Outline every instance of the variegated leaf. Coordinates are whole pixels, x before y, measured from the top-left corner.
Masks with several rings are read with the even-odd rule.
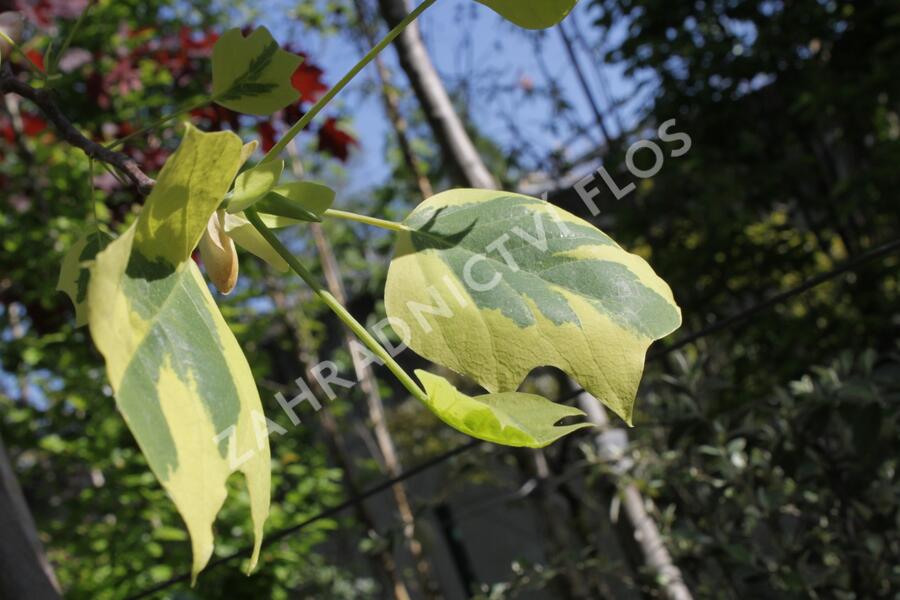
[[[471,377],[491,392],[515,390],[532,368],[546,365],[561,368],[630,424],[636,391],[641,377],[646,351],[651,343],[677,329],[682,319],[669,288],[640,257],[630,254],[589,223],[542,200],[516,194],[485,190],[459,189],[441,193],[420,204],[403,223],[410,229],[399,235],[394,258],[389,269],[385,298],[388,316],[404,321],[410,333],[409,347],[425,357]]]
[[[270,456],[261,404],[248,363],[190,256],[193,249],[232,182],[242,159],[240,138],[229,132],[205,134],[189,127],[177,151],[168,159],[137,221],[128,231],[98,254],[91,268],[88,298],[90,331],[106,362],[106,370],[120,410],[159,481],[173,499],[189,530],[192,545],[194,577],[205,566],[213,552],[213,522],[227,495],[226,481],[235,470],[243,472],[248,487],[256,542],[251,564],[256,564],[270,499]]]

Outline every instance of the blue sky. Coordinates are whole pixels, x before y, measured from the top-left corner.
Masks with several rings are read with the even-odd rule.
[[[518,103],[516,91],[493,95],[488,93],[492,85],[514,90],[524,80],[530,79],[539,85],[545,81],[534,48],[535,33],[523,31],[508,23],[485,6],[471,0],[440,0],[420,18],[420,26],[433,60],[449,88],[459,89],[464,85],[469,96],[473,119],[485,134],[504,146],[514,143],[507,122],[512,119],[537,156],[565,146],[572,135],[547,130],[543,125],[551,108],[543,102]],[[370,65],[339,97],[328,112],[348,117],[362,145],[347,165],[341,184],[343,194],[355,194],[384,180],[389,173],[385,159],[389,128],[379,96],[365,93],[366,79],[374,78],[374,68]],[[363,55],[358,44],[342,35],[322,35],[290,17],[297,0],[266,0],[261,11],[246,7],[235,11],[235,26],[252,14],[257,23],[267,26],[280,41],[289,42],[310,54],[312,60],[325,70],[326,83],[332,84]],[[566,97],[578,114],[577,123],[592,124],[594,119],[566,55],[558,31],[550,29],[543,34],[543,61],[546,69],[557,77]],[[619,67],[601,65],[598,57],[583,53],[582,64],[596,93],[600,97],[597,70],[602,68],[614,97],[627,100],[634,95],[634,83],[624,78]],[[587,38],[594,40],[598,33],[591,25],[591,10],[587,2],[581,2],[575,9],[574,17]],[[396,83],[406,85],[391,47],[382,54],[397,75]],[[564,148],[569,155],[578,155],[591,147],[585,141]],[[621,112],[628,123],[632,121],[636,101]],[[596,140],[599,134],[589,133],[590,138]],[[612,32],[610,38],[615,39],[617,32]]]

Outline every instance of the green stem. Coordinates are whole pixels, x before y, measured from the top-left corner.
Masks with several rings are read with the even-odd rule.
[[[74,25],[68,34],[59,50],[54,54],[52,54],[52,60],[47,64],[48,74],[52,75],[57,69],[59,61],[70,45],[75,35],[82,25],[93,3],[89,3],[87,7],[83,10]],[[48,48],[48,55],[52,47],[52,43]]]
[[[290,267],[323,301],[377,357],[381,359],[389,369],[412,395],[423,402],[427,402],[427,394],[395,360],[391,355],[347,310],[329,291],[321,286],[312,275],[282,243],[278,238],[261,220],[254,208],[249,208],[244,211],[247,218],[266,240],[287,263]]]
[[[122,145],[129,140],[153,130],[186,113],[202,107],[210,103],[215,101],[215,96],[210,97],[203,97],[198,101],[188,104],[187,103],[174,112],[160,118],[139,130],[106,145],[108,149],[113,150]]]
[[[329,217],[353,221],[389,230],[401,232],[411,231],[411,229],[404,224],[350,212],[334,209],[328,209],[323,214],[324,217]]]
[[[0,37],[4,40],[17,52],[25,59],[27,67],[38,77],[45,82],[48,76],[35,64],[15,41],[0,29]]]
[[[261,162],[267,162],[275,159],[287,146],[295,136],[307,126],[328,103],[370,62],[397,37],[402,33],[404,29],[437,0],[425,0],[411,12],[377,44],[333,87],[321,98],[291,127],[264,157]]]

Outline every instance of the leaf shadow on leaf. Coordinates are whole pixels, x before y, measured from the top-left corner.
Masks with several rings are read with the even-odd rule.
[[[174,273],[176,267],[161,257],[153,261],[150,260],[140,253],[136,251],[131,253],[126,270],[126,274],[131,278],[136,279],[143,279],[149,281],[155,281],[167,278]]]
[[[421,226],[410,232],[411,237],[415,237],[417,242],[421,241],[426,243],[422,246],[418,247],[418,250],[427,249],[447,249],[452,248],[460,244],[475,228],[478,221],[477,217],[468,225],[463,229],[458,232],[449,235],[444,233],[436,234],[433,230],[441,214],[447,207],[443,207],[434,211],[427,221]],[[403,252],[397,256],[400,256],[411,252]],[[415,248],[409,248],[414,253],[417,249]]]

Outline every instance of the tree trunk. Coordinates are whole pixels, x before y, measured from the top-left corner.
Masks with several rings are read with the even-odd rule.
[[[664,543],[655,522],[647,512],[642,495],[634,484],[617,482],[625,517],[629,523],[634,539],[641,551],[644,562],[651,572],[655,581],[668,600],[692,600],[692,595],[684,583],[680,570],[674,563]],[[587,392],[582,392],[578,397],[578,403],[590,420],[598,426],[600,432],[596,437],[596,446],[600,456],[614,457],[620,454],[621,447],[628,441],[624,430],[619,430],[618,443],[614,442],[615,436],[603,435],[610,431],[608,417],[599,402]],[[614,463],[609,472],[624,475],[628,468],[624,461],[617,461],[613,457]]]
[[[394,42],[402,68],[406,74],[426,115],[428,122],[445,158],[466,186],[481,188],[496,188],[496,182],[479,156],[475,147],[451,101],[425,47],[417,24],[412,22]],[[405,0],[379,0],[380,10],[389,27],[396,27],[409,12]]]
[[[0,598],[8,599],[49,600],[60,598],[59,586],[51,566],[46,558],[33,520],[7,455],[2,439],[0,439]]]

